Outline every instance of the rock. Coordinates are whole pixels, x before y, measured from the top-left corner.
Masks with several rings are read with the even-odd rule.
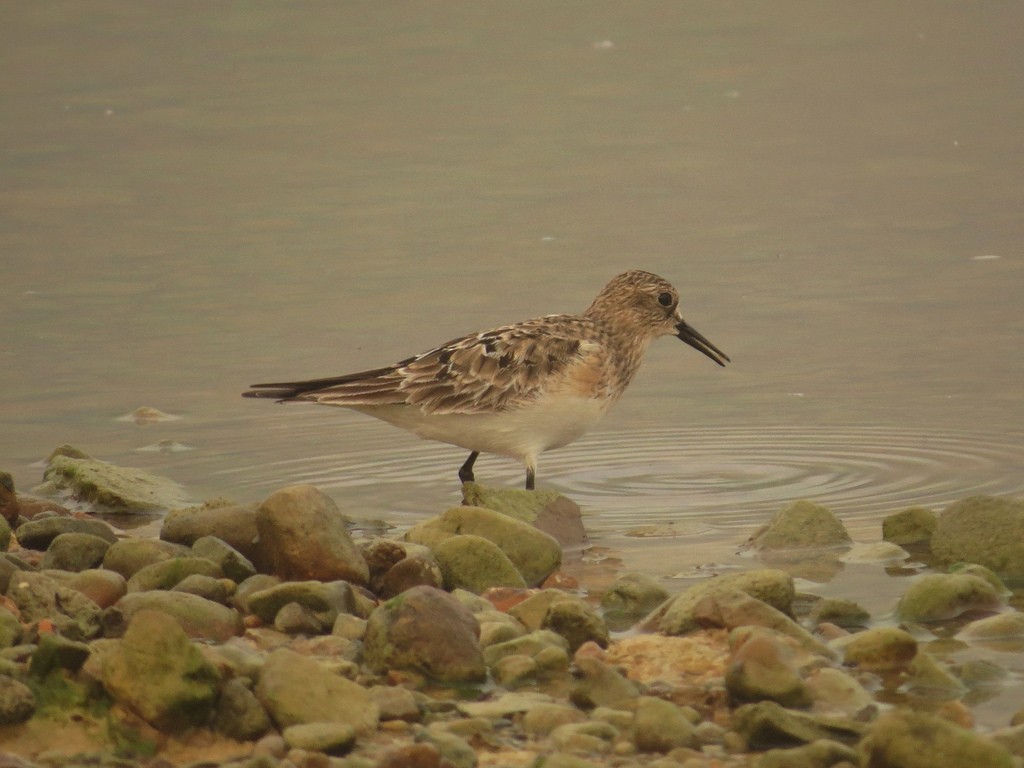
[[[599,615],[580,598],[555,589],[548,589],[531,596],[511,609],[509,614],[520,621],[528,629],[546,629],[554,632],[567,640],[569,652],[573,652],[586,642],[592,641],[603,647],[607,647],[609,640],[609,631]]]
[[[749,543],[753,548],[760,551],[783,550],[809,548],[835,548],[849,545],[852,541],[841,521],[825,507],[805,500],[801,500],[792,503],[781,510],[762,528],[753,535]]]
[[[20,513],[20,509],[13,479],[9,472],[4,471],[0,471],[0,516],[4,522],[8,524],[7,529],[9,533],[10,526],[16,524]],[[0,551],[6,550],[7,545],[0,546]]]
[[[375,686],[369,689],[370,698],[378,708],[380,720],[385,721],[399,720],[407,722],[417,722],[422,719],[423,713],[413,693],[405,688],[394,686]]]
[[[192,547],[199,540],[206,537],[213,537],[222,541],[237,551],[251,562],[256,563],[259,557],[259,534],[256,521],[259,504],[238,505],[223,499],[206,502],[202,505],[170,510],[164,519],[160,534],[162,540]]]
[[[1024,500],[985,496],[975,496],[953,503],[940,515],[931,542],[932,553],[940,564],[950,565],[959,562],[976,563],[990,568],[1011,585],[1024,584]]]
[[[97,635],[100,629],[101,609],[84,595],[41,573],[18,571],[11,578],[7,593],[19,610],[23,622],[30,623],[48,619],[52,621],[56,630],[71,640],[87,640]]]
[[[866,671],[883,673],[904,670],[909,666],[918,650],[917,642],[909,633],[895,627],[877,627],[860,632],[833,642],[832,646],[844,654],[844,663],[851,666],[856,666]]]
[[[828,667],[822,667],[809,672],[804,682],[806,690],[812,701],[812,708],[816,713],[827,714],[836,714],[861,718],[862,713],[871,713],[877,708],[871,694],[855,679],[844,671]]]
[[[382,599],[389,599],[413,587],[422,585],[440,588],[444,586],[445,580],[440,567],[432,555],[428,554],[417,554],[408,556],[397,562],[386,571],[378,580],[373,591]]]
[[[515,489],[486,487],[475,483],[463,483],[462,488],[464,505],[490,509],[529,524],[552,537],[563,547],[580,547],[588,541],[582,519],[582,510],[572,500],[554,491],[528,491]]]
[[[855,543],[837,559],[844,563],[869,564],[878,564],[882,565],[897,564],[909,559],[910,555],[905,549],[893,543],[884,542]]]
[[[830,623],[845,629],[856,629],[865,628],[870,621],[870,614],[862,607],[853,601],[839,598],[826,598],[817,602],[811,610],[809,618],[813,624]]]
[[[217,730],[230,738],[240,741],[253,741],[264,735],[271,727],[270,718],[252,691],[240,679],[231,679],[225,684],[218,702],[214,721],[214,725]]]
[[[0,675],[0,726],[17,724],[26,721],[34,714],[36,707],[35,697],[30,688],[20,681],[5,675]]]
[[[949,572],[959,574],[976,576],[990,583],[999,596],[1008,597],[1013,593],[1005,585],[998,575],[988,568],[984,566],[972,563],[957,563],[949,567]]]
[[[991,584],[978,576],[963,574],[928,574],[916,580],[906,589],[897,607],[897,613],[904,621],[940,621],[950,619],[972,611],[996,611],[1002,606],[1003,600]]]
[[[173,557],[141,568],[128,579],[127,588],[129,593],[157,590],[170,590],[187,577],[196,574],[219,579],[224,575],[216,564],[203,558],[189,557]]]
[[[124,578],[117,572],[105,569],[88,569],[79,572],[67,582],[68,586],[83,594],[99,606],[104,609],[114,604],[127,593],[127,584]]]
[[[103,621],[106,636],[115,637],[123,633],[137,613],[144,610],[153,610],[161,612],[173,618],[188,637],[224,643],[230,638],[241,634],[243,628],[241,618],[235,610],[225,606],[188,593],[165,591],[129,593],[103,614]]]
[[[600,706],[618,709],[632,709],[641,692],[637,684],[626,678],[613,667],[594,657],[576,658],[574,675],[575,679],[569,694],[570,701],[578,707],[589,709]]]
[[[493,587],[526,587],[525,581],[513,563],[498,546],[487,539],[476,535],[454,535],[437,543],[433,553],[444,579],[444,584],[449,590],[462,589],[479,594]]]
[[[298,485],[277,491],[264,501],[257,512],[256,519],[260,540],[260,560],[267,570],[286,579],[329,581],[342,580],[361,585],[368,583],[369,573],[367,563],[353,541],[345,525],[345,519],[331,498],[312,486]]]
[[[480,536],[490,541],[503,551],[522,576],[528,586],[536,586],[561,565],[561,548],[553,538],[525,523],[491,510],[478,507],[457,507],[415,526],[406,533],[406,540],[427,546],[434,550],[443,540],[459,534]]]
[[[822,739],[794,748],[769,750],[763,754],[757,764],[757,768],[826,768],[845,763],[852,766],[859,764],[859,754],[855,749],[841,743]]]
[[[885,517],[882,522],[883,540],[902,546],[918,544],[928,544],[937,526],[937,516],[929,509],[921,507],[913,507]]]
[[[937,692],[953,696],[960,696],[967,692],[967,688],[956,676],[951,673],[933,657],[931,653],[919,649],[906,671],[904,682],[905,687],[918,693],[923,693],[933,695]]]
[[[873,768],[963,768],[967,766],[984,766],[988,768],[1011,768],[1015,763],[1009,751],[1003,746],[933,715],[899,708],[884,715],[875,722],[861,747],[863,765],[869,765]]]
[[[273,625],[275,629],[286,634],[301,635],[309,636],[323,634],[327,628],[308,608],[293,602],[285,605],[278,611],[274,619]]]
[[[856,744],[867,729],[864,724],[848,718],[812,715],[784,708],[776,702],[765,701],[757,703],[743,705],[733,712],[732,726],[735,731],[740,734],[752,749],[764,749],[801,745],[824,739],[850,745]]]
[[[958,639],[968,642],[981,643],[1002,640],[1019,640],[1024,639],[1024,614],[1016,612],[999,614],[969,623],[957,634]]]
[[[357,735],[371,735],[378,725],[378,710],[365,688],[354,682],[331,672],[319,662],[286,649],[278,649],[269,654],[254,692],[275,723],[282,729],[301,724],[322,722],[339,723],[351,726]]]
[[[227,605],[232,590],[233,584],[230,580],[201,574],[192,574],[184,578],[173,587],[171,591],[188,593],[220,604]]]
[[[1009,727],[1000,729],[990,733],[989,738],[994,742],[1006,748],[1014,755],[1018,757],[1024,756],[1024,724],[1016,724]]]
[[[0,552],[6,551],[9,548],[12,536],[12,531],[10,526],[5,517],[0,517]]]
[[[71,533],[86,534],[98,537],[111,544],[117,542],[117,537],[113,530],[106,524],[97,520],[83,519],[67,517],[45,517],[24,523],[18,529],[18,541],[24,548],[45,551],[58,536]]]
[[[282,734],[287,745],[293,749],[299,749],[331,755],[342,755],[351,750],[356,740],[356,733],[353,727],[343,723],[315,722],[296,725],[285,728]]]
[[[576,707],[554,702],[545,703],[539,702],[533,704],[523,713],[522,726],[527,735],[534,739],[541,739],[549,735],[552,730],[564,724],[583,722],[587,720],[586,714]]]
[[[475,768],[477,761],[476,755],[473,749],[465,739],[455,734],[436,729],[428,729],[422,733],[422,738],[436,747],[440,754],[441,760],[440,765],[455,768]]]
[[[319,623],[325,627],[331,627],[340,613],[352,614],[356,607],[355,596],[350,584],[343,581],[337,581],[325,583],[318,581],[306,581],[302,582],[286,582],[248,595],[245,601],[245,608],[266,623],[273,623],[279,611],[286,605],[292,603],[308,608],[316,617]]]
[[[124,514],[144,514],[170,509],[183,504],[188,497],[183,488],[171,480],[138,469],[121,467],[74,452],[58,449],[50,458],[48,466],[44,473],[44,480],[60,491],[68,492],[76,500],[88,503],[109,513]]]
[[[190,556],[189,548],[172,543],[153,539],[128,538],[118,541],[111,545],[104,556],[103,567],[119,574],[125,579],[131,578],[136,572],[149,565],[173,558]]]
[[[21,623],[16,615],[2,605],[0,605],[0,650],[11,647],[19,643],[21,637],[22,631]]]
[[[743,627],[765,627],[796,641],[803,649],[827,658],[833,658],[833,652],[799,624],[788,616],[775,608],[739,590],[730,590],[715,594],[707,594],[693,607],[693,617],[701,627],[720,627],[731,630]]]
[[[604,612],[604,618],[607,623],[617,629],[625,629],[661,605],[668,597],[668,593],[655,578],[640,573],[633,572],[619,575],[601,597],[601,607]]]
[[[387,749],[373,768],[441,768],[441,753],[434,744],[422,742],[407,744],[401,744]]]
[[[256,570],[252,562],[236,549],[222,540],[214,536],[202,536],[193,542],[191,549],[194,556],[208,560],[214,563],[218,566],[225,577],[239,583],[256,574]]]
[[[725,677],[726,687],[733,701],[746,702],[773,700],[786,707],[807,707],[810,703],[810,698],[797,667],[796,655],[783,636],[763,627],[742,627],[730,633],[730,640],[734,648]]]
[[[787,615],[791,614],[791,609],[795,591],[792,578],[784,570],[764,569],[720,576],[700,582],[664,603],[643,621],[643,628],[673,635],[682,635],[697,629],[699,625],[694,615],[694,608],[706,595],[718,595],[737,590],[745,593],[769,605]]]
[[[212,711],[219,691],[219,676],[172,617],[158,611],[142,610],[134,616],[122,640],[105,646],[94,666],[92,656],[89,661],[92,672],[111,696],[160,730],[175,731],[204,723]]]
[[[551,631],[545,630],[539,630],[506,641],[492,644],[484,648],[484,660],[489,667],[496,665],[504,658],[514,656],[523,656],[535,660],[545,654],[550,654],[551,650],[560,651],[568,660],[568,642],[561,636]]]
[[[69,640],[53,633],[48,633],[40,636],[37,646],[30,663],[30,673],[38,679],[42,679],[51,671],[55,669],[64,669],[74,672],[81,668],[90,653],[90,646],[86,643]]]
[[[679,747],[697,747],[697,742],[693,725],[678,706],[668,701],[648,696],[642,696],[637,699],[633,727],[633,741],[640,752],[658,752],[665,753]]]
[[[63,533],[54,538],[47,549],[41,564],[44,569],[55,569],[76,572],[94,568],[100,565],[107,550],[112,545],[108,541],[100,537],[85,533]]]
[[[562,725],[552,730],[549,739],[556,749],[566,752],[579,753],[602,754],[610,752],[612,745],[621,738],[620,731],[609,723],[593,720],[580,723],[573,723]]]
[[[366,662],[371,668],[379,670],[394,669],[415,671],[444,683],[477,682],[486,678],[486,668],[478,640],[479,625],[472,613],[449,594],[431,587],[422,586],[411,589],[377,607],[369,617],[364,641]]]

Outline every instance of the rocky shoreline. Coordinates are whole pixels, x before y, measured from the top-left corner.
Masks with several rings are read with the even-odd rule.
[[[808,500],[791,503],[749,540],[758,568],[707,579],[671,597],[650,575],[624,572],[599,595],[561,571],[563,553],[586,542],[579,509],[555,492],[503,491],[467,484],[465,504],[425,520],[398,537],[354,536],[331,498],[309,485],[281,489],[257,505],[218,500],[194,507],[175,506],[185,494],[168,480],[95,460],[67,446],[51,456],[40,495],[17,494],[7,475],[0,481],[0,767],[231,765],[239,768],[646,767],[654,768],[938,768],[1024,766],[1024,712],[1007,712],[1002,728],[982,734],[975,726],[969,702],[980,686],[1017,684],[1024,652],[1024,619],[1011,589],[1024,585],[1024,501],[986,497],[964,498],[939,514],[917,508],[887,516],[878,542],[854,544],[835,515]],[[857,602],[804,595],[793,577],[807,561],[856,554],[864,563],[905,563],[909,552],[930,564],[926,572],[907,580],[894,617],[872,617]],[[144,514],[167,508],[158,538],[139,538],[108,524],[103,513]],[[998,647],[1017,656],[1017,667],[954,664],[949,647]]]

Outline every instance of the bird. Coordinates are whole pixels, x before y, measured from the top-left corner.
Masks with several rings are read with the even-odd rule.
[[[595,425],[620,398],[638,370],[649,343],[662,336],[674,336],[723,367],[731,359],[684,320],[679,309],[679,292],[665,278],[636,268],[613,277],[583,313],[549,315],[456,338],[430,350],[383,367],[326,378],[250,385],[243,397],[273,399],[280,403],[301,402],[343,407],[370,415],[427,439],[451,444],[471,451],[457,473],[462,483],[474,482],[474,464],[481,452],[517,459],[526,467],[525,489],[534,491],[538,459],[541,453],[570,444]]]

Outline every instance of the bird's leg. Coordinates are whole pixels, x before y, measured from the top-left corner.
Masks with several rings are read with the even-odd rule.
[[[458,473],[459,478],[462,483],[473,482],[475,478],[473,470],[474,464],[479,455],[479,451],[473,451],[461,467]]]
[[[525,486],[526,490],[534,490],[535,486],[535,470],[531,467],[527,467],[526,482]]]

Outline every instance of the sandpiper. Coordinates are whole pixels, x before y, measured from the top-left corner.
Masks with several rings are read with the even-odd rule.
[[[538,457],[542,452],[570,444],[595,424],[621,396],[638,369],[649,343],[660,336],[673,335],[723,366],[730,358],[682,319],[678,306],[679,294],[669,282],[651,272],[632,269],[613,278],[581,315],[551,315],[461,337],[386,367],[328,378],[252,385],[243,397],[275,399],[279,402],[308,402],[354,409],[408,430],[421,437],[460,446],[471,452],[457,474],[462,482],[474,481],[473,466],[481,451],[518,459],[526,466],[526,489],[534,489]]]

